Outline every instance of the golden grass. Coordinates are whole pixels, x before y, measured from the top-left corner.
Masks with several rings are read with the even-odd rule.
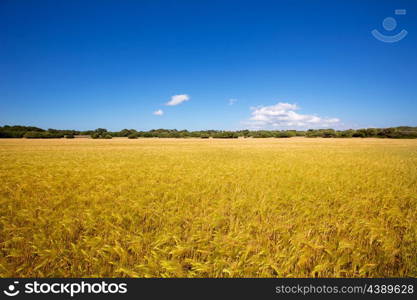
[[[368,277],[417,276],[417,140],[363,139],[315,139],[293,138],[285,139],[208,140],[192,139],[82,140],[0,140],[0,276],[7,277],[300,277]]]

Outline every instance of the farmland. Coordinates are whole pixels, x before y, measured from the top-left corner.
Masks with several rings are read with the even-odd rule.
[[[134,139],[93,140],[89,139],[54,139],[46,140],[0,139],[0,277],[394,277],[417,276],[417,140],[290,138],[286,139]]]

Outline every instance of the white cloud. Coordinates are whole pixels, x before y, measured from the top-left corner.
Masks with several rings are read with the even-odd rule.
[[[298,127],[309,128],[326,127],[339,124],[340,120],[337,118],[325,118],[313,115],[303,114],[298,113],[295,111],[300,109],[296,104],[284,103],[280,102],[270,106],[264,106],[252,107],[251,117],[246,124],[256,128],[276,127],[274,128],[283,127]]]
[[[189,100],[191,98],[186,94],[179,94],[181,95],[176,95],[172,96],[170,101],[165,104],[165,105],[170,106],[175,106],[180,104],[184,102]]]
[[[155,111],[154,110],[153,114],[158,116],[162,116],[164,114],[163,110],[160,109]]]
[[[232,98],[228,100],[228,103],[230,106],[236,103],[237,101],[237,99]]]

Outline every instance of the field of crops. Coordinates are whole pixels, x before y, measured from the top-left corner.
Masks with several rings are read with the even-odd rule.
[[[0,277],[282,277],[370,277],[417,276],[417,140],[369,139],[322,139],[293,138],[289,139],[178,139],[48,140],[0,139]]]

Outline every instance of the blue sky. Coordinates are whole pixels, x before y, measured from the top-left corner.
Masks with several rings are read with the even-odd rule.
[[[382,127],[417,124],[417,1],[350,0],[330,1],[289,0],[263,1],[161,1],[155,0],[143,1],[46,1],[1,0],[0,5],[0,125],[10,124],[31,125],[48,128],[85,130],[103,127],[113,130],[132,128],[143,130],[155,128],[199,129],[286,128],[332,127],[337,128]],[[397,43],[384,43],[371,36],[373,28],[392,36],[405,29],[409,34]],[[382,22],[387,16],[397,20],[397,27],[391,31],[384,29]],[[395,15],[395,9],[406,9],[406,15]],[[172,99],[176,105],[167,105]]]

